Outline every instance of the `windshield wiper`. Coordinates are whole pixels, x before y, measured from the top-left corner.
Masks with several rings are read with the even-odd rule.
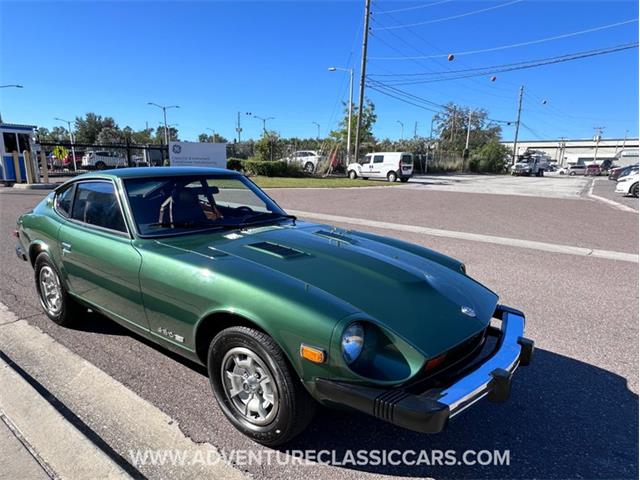
[[[245,226],[262,223],[269,221],[285,219],[291,219],[295,223],[297,217],[293,215],[287,214],[282,214],[274,212],[261,212],[250,216],[247,220],[243,221],[240,225],[244,227]]]

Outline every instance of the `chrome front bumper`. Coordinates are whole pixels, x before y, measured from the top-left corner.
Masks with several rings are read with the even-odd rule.
[[[383,389],[323,379],[316,379],[316,392],[321,399],[329,403],[335,403],[351,407],[402,427],[425,433],[437,433],[444,429],[448,421],[478,401],[485,397],[494,402],[505,402],[510,395],[512,375],[519,365],[525,366],[530,363],[534,348],[534,342],[524,337],[525,318],[522,313],[509,307],[499,306],[493,316],[501,321],[498,342],[491,354],[469,372],[464,371],[447,386],[427,389],[418,393],[410,386],[402,386],[391,389]]]
[[[510,392],[511,376],[521,362],[529,364],[533,350],[533,342],[523,337],[525,324],[525,318],[520,314],[509,311],[503,311],[501,328],[502,334],[501,344],[495,354],[478,368],[441,392],[438,402],[445,404],[449,407],[449,418],[453,417],[487,395],[494,401],[506,401]],[[522,354],[526,349],[526,359]]]

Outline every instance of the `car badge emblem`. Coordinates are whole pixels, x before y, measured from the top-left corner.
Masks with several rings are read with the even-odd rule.
[[[475,318],[476,316],[476,312],[470,307],[466,306],[462,306],[461,308],[461,312],[466,315],[470,317]]]
[[[173,153],[178,154],[180,154],[182,149],[181,145],[177,144],[174,144],[172,147],[172,149]]]

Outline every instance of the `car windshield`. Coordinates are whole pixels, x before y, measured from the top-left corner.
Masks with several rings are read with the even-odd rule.
[[[186,176],[174,176],[137,178],[123,180],[128,199],[139,234],[146,237],[191,233],[204,230],[233,229],[254,225],[268,223],[294,217],[288,215],[271,200],[264,192],[243,176],[190,175]]]

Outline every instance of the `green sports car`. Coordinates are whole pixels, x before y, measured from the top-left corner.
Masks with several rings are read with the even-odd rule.
[[[163,346],[207,367],[213,392],[224,414],[239,430],[262,444],[273,446],[289,441],[309,424],[317,402],[330,406],[356,409],[402,427],[426,433],[440,432],[452,417],[485,396],[497,402],[509,397],[512,374],[518,366],[530,363],[534,342],[523,337],[525,321],[523,313],[499,304],[497,295],[468,276],[462,263],[426,248],[385,237],[299,221],[289,215],[244,175],[223,169],[158,167],[111,170],[81,175],[58,187],[31,211],[18,218],[16,255],[33,265],[40,302],[49,319],[63,326],[82,321],[83,309],[90,308]]]

